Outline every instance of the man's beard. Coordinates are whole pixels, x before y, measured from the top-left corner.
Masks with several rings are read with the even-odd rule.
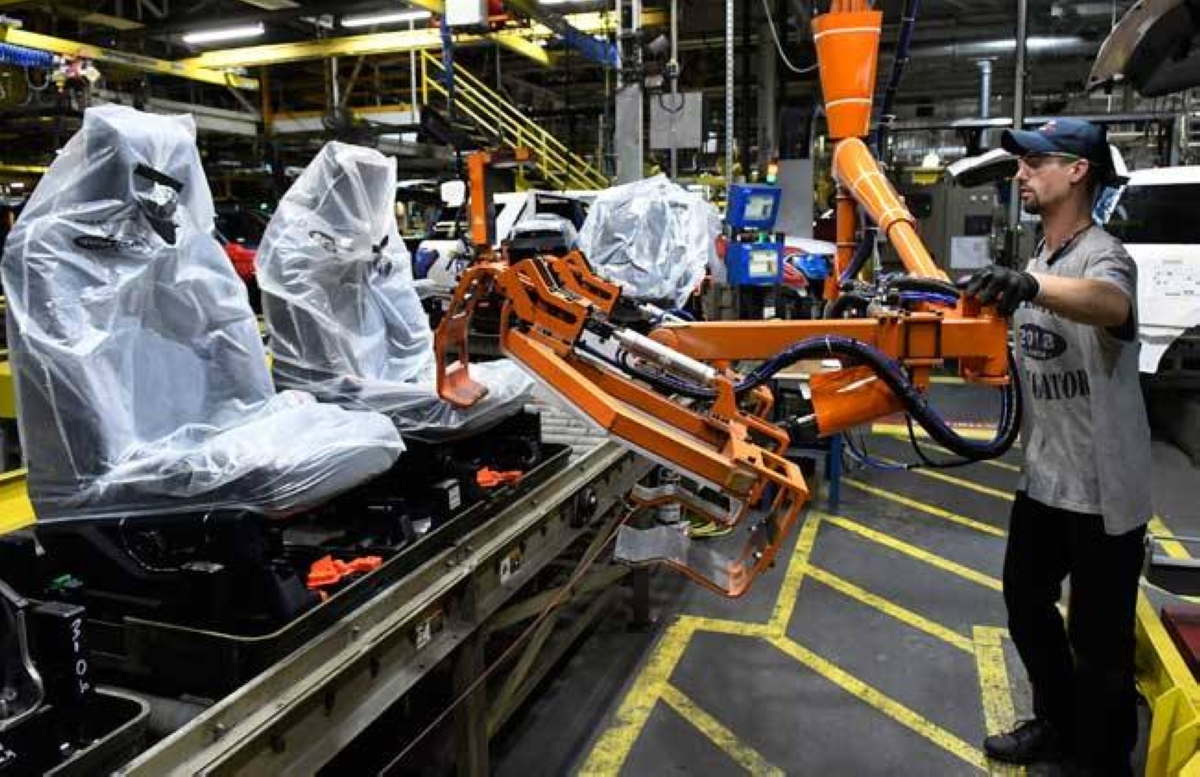
[[[1027,200],[1022,200],[1022,209],[1026,214],[1035,215],[1040,215],[1040,204],[1035,197]]]

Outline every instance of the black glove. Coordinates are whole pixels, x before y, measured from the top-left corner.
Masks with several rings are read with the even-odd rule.
[[[992,265],[959,280],[956,285],[965,292],[966,296],[977,298],[980,303],[986,305],[995,303],[999,312],[1003,315],[1011,315],[1022,302],[1034,300],[1040,290],[1040,285],[1034,276],[1027,272],[1023,272],[997,265]]]

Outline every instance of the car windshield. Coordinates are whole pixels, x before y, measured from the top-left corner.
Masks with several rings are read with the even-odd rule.
[[[1200,219],[1195,218],[1200,209],[1200,184],[1147,185],[1130,185],[1124,189],[1106,225],[1109,232],[1126,244],[1200,244]]]
[[[268,222],[265,216],[257,212],[239,209],[219,209],[215,218],[215,225],[218,232],[227,240],[249,246],[257,246],[260,242]]]

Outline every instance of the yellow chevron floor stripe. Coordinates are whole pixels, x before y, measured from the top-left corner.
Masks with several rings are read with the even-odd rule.
[[[1004,530],[996,526],[964,516],[892,491],[874,486],[853,478],[843,478],[842,483],[865,493],[894,502],[901,505],[912,508],[947,521],[998,537],[1002,537],[1007,534]]]
[[[767,777],[783,777],[785,772],[772,764],[755,750],[739,740],[735,734],[705,711],[678,689],[668,683],[662,690],[662,700],[702,733],[715,745],[751,774]]]
[[[884,533],[873,529],[844,517],[829,515],[823,520],[829,524],[834,525],[872,541],[878,544],[923,562],[944,571],[996,591],[1002,591],[1002,585],[1000,580]]]
[[[803,646],[785,637],[772,637],[768,641],[779,650],[857,698],[940,747],[979,769],[985,769],[985,760],[981,751],[928,720],[911,709],[864,682]]]

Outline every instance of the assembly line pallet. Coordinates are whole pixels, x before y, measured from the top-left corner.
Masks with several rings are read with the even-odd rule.
[[[583,575],[626,512],[624,496],[654,465],[609,441],[595,448],[488,521],[386,588],[293,653],[218,702],[117,772],[128,776],[180,774],[306,774],[318,771],[448,657],[454,663],[454,695],[461,703],[455,711],[455,747],[460,773],[483,774],[488,772],[487,741],[556,660],[537,653],[548,645],[564,651],[619,590],[611,585],[631,573],[628,568],[604,566]],[[532,619],[532,635],[494,699],[488,700],[488,684],[482,681],[486,634]],[[565,551],[591,539],[576,569],[562,590],[541,590],[527,602],[519,602],[523,587],[551,565],[562,562]],[[550,639],[556,618],[546,612],[577,598],[585,600],[584,617],[571,620],[564,639]],[[402,734],[396,733],[397,753],[405,745]]]

